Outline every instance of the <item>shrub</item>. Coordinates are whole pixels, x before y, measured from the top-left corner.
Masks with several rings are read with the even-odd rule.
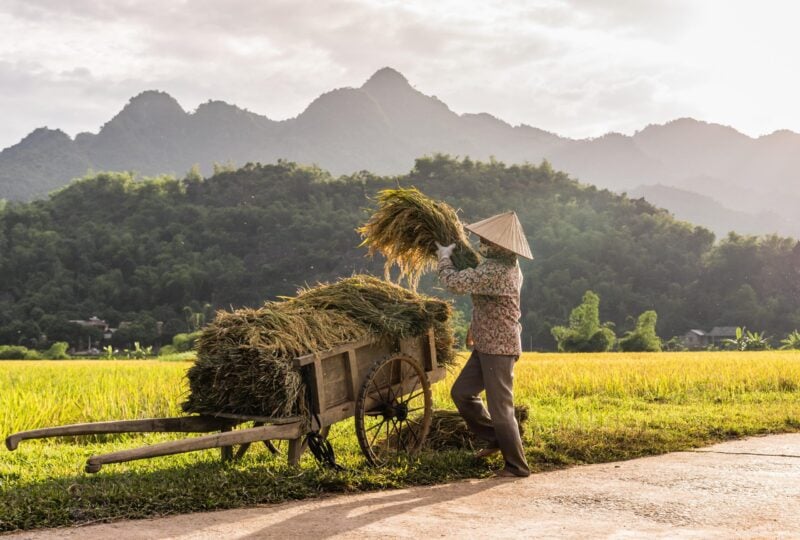
[[[797,330],[792,331],[794,332],[789,333],[785,339],[781,340],[782,345],[780,349],[800,349],[800,332]]]
[[[198,332],[186,333],[180,333],[175,335],[172,340],[172,346],[175,348],[176,352],[185,352],[193,349],[196,341],[200,336],[201,332],[197,331]]]
[[[593,291],[586,291],[583,297],[583,303],[572,310],[569,319],[569,326],[556,326],[550,330],[557,342],[559,351],[566,352],[604,352],[609,350],[613,347],[616,337],[608,322],[601,326],[599,319],[599,298]]]
[[[33,349],[29,349],[25,351],[24,355],[24,359],[27,360],[39,360],[43,359],[43,356],[37,351]]]
[[[166,345],[162,347],[161,347],[158,354],[159,357],[163,356],[172,355],[178,353],[178,351],[175,346],[171,345]]]
[[[666,351],[675,352],[684,352],[688,350],[687,346],[685,345],[684,340],[682,336],[674,336],[662,344],[662,350]]]
[[[192,351],[188,351],[190,352],[185,352],[160,355],[158,356],[158,360],[162,362],[184,362],[195,361],[197,354]]]
[[[0,346],[0,360],[20,360],[25,359],[27,353],[29,352],[27,348],[23,346]]]
[[[744,327],[736,327],[736,338],[723,340],[726,344],[740,351],[750,351],[767,350],[770,348],[769,341],[764,332],[753,332],[749,331]]]
[[[650,310],[641,314],[638,319],[634,330],[626,333],[624,337],[620,339],[619,344],[620,350],[627,352],[661,352],[661,341],[655,331],[657,319],[656,311]]]
[[[69,344],[65,342],[54,342],[47,351],[43,353],[43,357],[47,359],[69,359],[70,357],[66,352],[69,347]]]

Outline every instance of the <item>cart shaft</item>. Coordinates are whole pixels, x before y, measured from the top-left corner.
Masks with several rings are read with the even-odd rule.
[[[166,442],[129,450],[115,452],[91,457],[87,460],[86,471],[90,473],[98,472],[103,465],[111,463],[117,463],[213,448],[218,448],[273,439],[283,439],[298,440],[302,434],[301,423],[270,425]]]
[[[15,450],[21,440],[37,439],[64,436],[89,435],[119,433],[170,432],[209,432],[231,427],[242,421],[225,418],[219,418],[208,416],[188,416],[184,417],[160,418],[86,423],[67,425],[20,432],[9,436],[5,441],[6,447],[10,450]]]

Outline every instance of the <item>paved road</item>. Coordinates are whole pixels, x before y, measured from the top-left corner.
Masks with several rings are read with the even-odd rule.
[[[99,539],[303,538],[308,539],[359,538],[664,538],[800,538],[800,434],[753,438],[721,444],[693,452],[683,452],[617,463],[586,466],[534,475],[526,479],[495,479],[460,482],[454,484],[354,495],[345,495],[245,509],[196,514],[12,535],[9,538],[94,540]]]

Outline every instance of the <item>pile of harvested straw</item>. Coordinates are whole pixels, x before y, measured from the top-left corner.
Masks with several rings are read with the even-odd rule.
[[[432,414],[432,421],[429,433],[424,447],[432,450],[465,449],[474,450],[485,446],[468,428],[464,420],[457,411],[449,410],[434,410]],[[529,410],[527,406],[515,406],[515,414],[519,427],[520,436],[524,435],[524,423],[528,420]],[[403,430],[400,436],[409,435]]]
[[[406,278],[410,286],[415,289],[423,272],[434,267],[436,263],[436,241],[443,245],[457,244],[451,259],[458,270],[477,266],[479,259],[477,254],[470,244],[454,209],[445,203],[430,199],[414,187],[381,190],[377,196],[378,208],[366,224],[358,229],[363,238],[362,245],[368,246],[369,254],[381,253],[386,259],[385,274],[388,280],[391,269],[395,264],[400,270],[399,279]]]
[[[204,329],[198,342],[197,360],[187,373],[191,393],[182,405],[185,412],[202,413],[224,412],[238,414],[274,417],[305,416],[307,412],[305,385],[301,375],[291,364],[294,357],[331,348],[350,341],[356,341],[369,335],[389,339],[419,336],[433,326],[437,337],[437,354],[441,363],[453,362],[453,334],[449,324],[451,308],[447,302],[418,294],[374,277],[358,275],[335,282],[301,290],[298,296],[268,303],[258,309],[241,309],[231,312],[219,312],[213,322]]]
[[[445,322],[449,319],[451,312],[450,304],[439,299],[422,295],[380,279],[367,275],[359,275],[341,280],[334,285],[301,289],[296,297],[285,300],[293,304],[344,313],[363,324],[367,325],[372,332],[381,335],[387,334],[399,337],[417,336],[424,333],[438,322]]]

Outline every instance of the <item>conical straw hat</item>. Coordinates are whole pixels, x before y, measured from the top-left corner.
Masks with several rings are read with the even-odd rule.
[[[523,230],[520,222],[515,212],[512,211],[496,215],[478,222],[465,226],[465,229],[497,245],[529,259],[533,259],[532,253]]]

